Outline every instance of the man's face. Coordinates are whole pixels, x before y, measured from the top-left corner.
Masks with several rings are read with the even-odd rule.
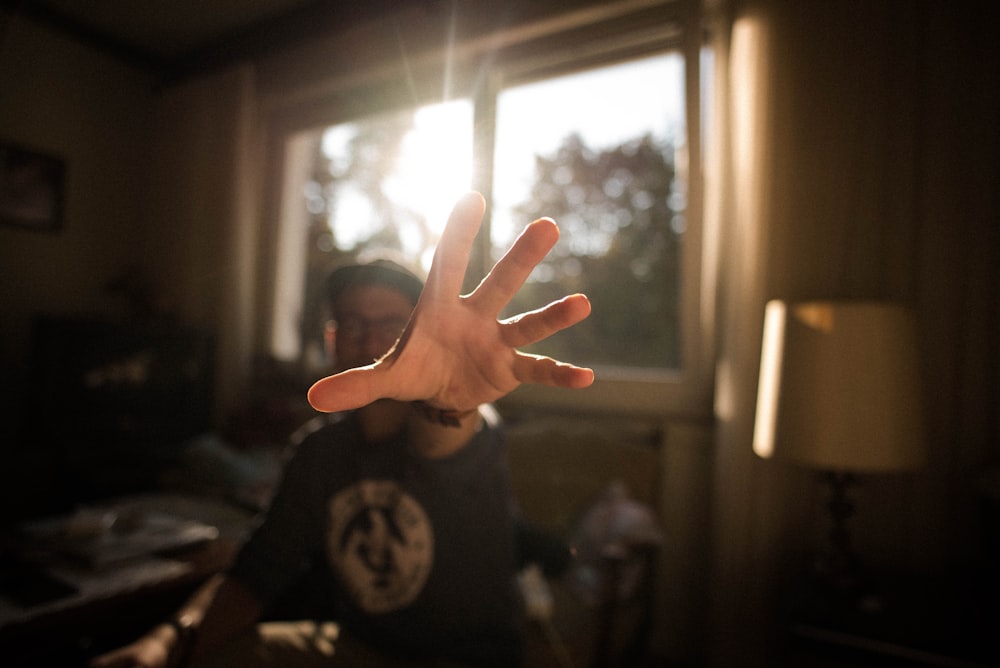
[[[395,342],[407,323],[414,306],[406,295],[394,288],[377,284],[368,284],[349,287],[340,294],[334,306],[334,321],[328,328],[326,337],[328,353],[332,353],[336,370],[340,371],[370,364],[385,354]]]

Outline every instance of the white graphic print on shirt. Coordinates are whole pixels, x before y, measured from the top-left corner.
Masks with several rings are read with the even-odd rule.
[[[424,587],[433,562],[433,530],[424,509],[393,480],[364,480],[339,492],[329,503],[329,528],[327,536],[328,558],[357,605],[368,613],[388,613],[411,603]]]

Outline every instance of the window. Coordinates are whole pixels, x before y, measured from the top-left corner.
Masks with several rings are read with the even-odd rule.
[[[574,328],[573,336],[557,336],[536,346],[537,352],[601,367],[673,370],[680,368],[680,251],[685,229],[686,186],[683,174],[685,145],[683,56],[676,51],[504,88],[498,96],[491,243],[495,260],[510,244],[525,223],[542,216],[552,216],[562,228],[562,243],[538,266],[512,305],[513,313],[536,308],[568,293],[583,292],[589,296],[597,315]]]
[[[376,250],[394,252],[426,271],[454,200],[471,187],[472,159],[472,105],[467,99],[375,114],[364,118],[301,132],[289,139],[289,171],[283,227],[285,231],[278,286],[288,298],[279,300],[275,309],[271,352],[286,358],[302,357],[310,369],[323,364],[322,326],[329,315],[322,290],[324,277],[345,258]]]
[[[546,59],[543,67],[525,56],[495,59],[485,83],[450,101],[384,109],[299,130],[287,138],[271,347],[278,357],[304,359],[310,366],[321,365],[322,297],[318,291],[322,278],[343,256],[372,248],[397,250],[426,269],[451,205],[470,186],[486,192],[490,205],[473,279],[478,279],[507,248],[525,224],[542,215],[554,217],[563,232],[559,245],[534,272],[505,315],[539,307],[572,291],[589,295],[595,311],[590,320],[531,349],[599,370],[590,401],[603,405],[639,397],[639,410],[676,403],[678,395],[691,394],[692,378],[705,375],[691,346],[702,338],[698,299],[700,230],[692,170],[690,133],[702,127],[686,118],[692,78],[699,75],[673,29],[649,48],[609,49],[598,58],[591,47],[585,64],[570,56]]]

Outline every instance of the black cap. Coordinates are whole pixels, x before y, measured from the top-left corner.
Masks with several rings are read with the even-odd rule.
[[[336,268],[327,278],[326,286],[328,299],[332,305],[340,294],[346,289],[353,286],[375,284],[384,285],[395,289],[406,295],[415,305],[423,288],[423,282],[414,270],[407,268],[401,261],[382,255],[360,258],[353,262]]]

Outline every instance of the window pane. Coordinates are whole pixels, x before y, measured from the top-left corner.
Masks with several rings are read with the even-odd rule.
[[[317,222],[322,233],[329,235],[328,245],[347,251],[372,247],[400,250],[408,257],[428,262],[455,199],[470,188],[472,157],[472,108],[467,99],[382,115],[328,128],[322,132],[321,149],[314,182],[308,185],[313,195],[307,194],[307,205],[320,211]]]
[[[288,144],[305,164],[296,183],[292,185],[291,214],[285,214],[285,226],[292,219],[302,219],[306,232],[304,295],[300,316],[279,305],[285,319],[295,318],[300,337],[298,349],[309,360],[317,360],[322,350],[322,327],[326,314],[322,287],[325,276],[343,257],[371,250],[398,251],[410,262],[419,262],[426,270],[451,208],[458,197],[471,187],[472,157],[472,105],[466,99],[377,115],[300,134]],[[294,272],[303,272],[302,261],[279,268],[278,280],[295,284]],[[295,349],[283,341],[281,350]]]
[[[577,363],[606,366],[676,369],[680,366],[680,267],[686,208],[683,57],[677,52],[505,89],[498,97],[496,153],[491,241],[496,257],[504,251],[527,222],[544,215],[555,218],[563,234],[555,251],[534,272],[510,309],[510,313],[537,308],[567,293],[585,292],[592,300],[593,314],[588,321],[535,347],[534,351]]]

